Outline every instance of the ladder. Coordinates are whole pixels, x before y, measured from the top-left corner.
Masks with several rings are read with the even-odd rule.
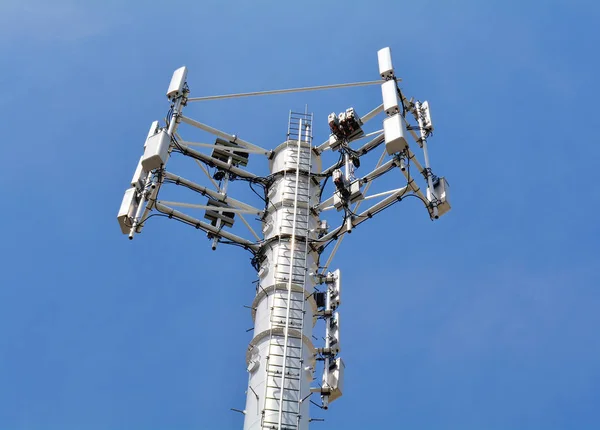
[[[312,114],[290,112],[286,145],[286,157],[283,175],[283,204],[279,211],[278,251],[275,257],[275,279],[278,285],[286,285],[285,289],[275,288],[270,306],[270,338],[266,365],[267,377],[265,387],[265,406],[263,410],[262,429],[298,430],[301,415],[303,380],[303,365],[304,343],[302,338],[306,308],[306,295],[304,291],[307,271],[307,261],[310,209],[310,181],[312,133]],[[291,235],[283,233],[291,231]]]

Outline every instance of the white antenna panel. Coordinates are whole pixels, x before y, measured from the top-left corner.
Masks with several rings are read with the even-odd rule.
[[[187,68],[184,66],[174,71],[166,96],[170,99],[174,99],[183,94],[183,90],[187,77]]]
[[[401,152],[409,146],[405,136],[404,129],[403,120],[400,113],[387,118],[383,122],[384,128],[385,142],[387,153],[390,155]]]
[[[140,189],[142,188],[145,181],[148,175],[147,171],[145,171],[142,165],[143,156],[141,156],[131,181],[131,186]]]
[[[391,54],[391,50],[388,46],[378,51],[378,56],[379,72],[381,76],[384,80],[388,80],[394,78],[394,71],[392,63]]]
[[[132,226],[132,221],[138,206],[137,199],[137,193],[135,188],[130,188],[125,192],[117,217],[119,223],[123,234],[129,234]]]
[[[171,140],[170,135],[164,130],[163,130],[147,139],[145,150],[141,162],[143,169],[148,172],[157,168],[159,168],[166,163],[168,156],[168,151]]]
[[[433,184],[433,193],[428,186],[427,191],[427,199],[431,202],[436,199],[438,211],[438,216],[441,216],[450,210],[451,206],[449,200],[449,186],[447,182],[444,177],[439,177]]]
[[[433,130],[433,126],[431,118],[430,109],[428,101],[426,101],[421,104],[421,110],[423,117],[424,128],[430,132],[434,131]]]
[[[154,121],[151,125],[151,126],[148,133],[146,141],[144,144],[144,148],[146,147],[146,143],[149,138],[157,133],[159,128],[159,121]]]
[[[331,319],[330,326],[330,347],[332,351],[336,354],[340,353],[341,348],[340,341],[340,320],[339,313],[336,311]]]
[[[324,386],[329,386],[331,392],[329,396],[329,402],[332,402],[341,396],[343,391],[343,384],[345,364],[341,358],[337,358],[331,366],[329,371],[327,374],[327,380],[322,382]]]
[[[395,80],[389,80],[381,85],[382,90],[382,94],[385,113],[389,116],[399,113],[399,101],[397,89]]]

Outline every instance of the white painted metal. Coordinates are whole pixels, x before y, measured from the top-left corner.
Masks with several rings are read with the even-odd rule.
[[[321,162],[311,149],[311,135],[312,117],[300,113],[296,126],[296,132],[289,132],[288,140],[276,148],[270,163],[271,173],[277,176],[267,191],[269,202],[263,224],[264,240],[269,242],[262,247],[263,259],[259,272],[259,284],[256,297],[252,305],[254,322],[254,337],[248,349],[249,384],[245,409],[244,430],[284,429],[307,430],[309,420],[309,401],[302,401],[310,395],[309,383],[312,379],[312,371],[305,368],[314,369],[315,349],[310,340],[315,319],[316,305],[312,295],[315,281],[306,272],[316,273],[318,255],[308,249],[308,240],[316,238],[317,216],[309,209],[318,203],[319,188],[310,178],[311,174],[320,173]],[[295,120],[291,114],[290,123]]]
[[[187,77],[187,68],[184,66],[174,71],[173,75],[169,86],[167,92],[167,96],[169,99],[173,99],[182,95]]]
[[[123,234],[128,234],[132,226],[132,221],[134,217],[138,207],[137,202],[137,191],[135,187],[133,187],[126,190],[124,194],[123,198],[117,217],[120,226]]]
[[[245,218],[243,214],[241,214],[240,212],[239,217],[244,224],[257,241],[261,241],[261,239]]]
[[[288,349],[288,345],[290,325],[290,315],[292,295],[292,286],[294,271],[294,251],[290,256],[290,270],[287,289],[286,308],[284,335],[283,357],[282,360],[283,364],[282,368],[280,390],[278,420],[278,428],[281,429],[282,425],[284,412],[286,409],[283,403],[286,384]],[[299,181],[301,162],[300,156],[302,139],[302,119],[299,120],[299,132],[297,148],[296,181],[294,195],[293,214],[291,240],[291,250],[295,249],[296,241],[296,229],[298,206],[298,199]],[[286,417],[286,421],[289,422],[289,417]]]
[[[436,201],[438,211],[438,215],[441,216],[447,212],[451,209],[449,198],[449,186],[447,182],[444,177],[440,177],[435,183],[432,191],[429,187],[427,190],[427,198],[429,202]]]
[[[301,92],[315,91],[342,88],[376,85],[380,83],[380,81],[364,81],[366,82],[361,82],[338,84],[323,85],[319,86],[295,88],[290,89],[272,90],[242,93],[223,95],[208,96],[191,98],[187,99],[190,102],[206,101],[256,96],[281,94],[285,94]]]
[[[392,62],[391,53],[391,49],[388,47],[378,50],[378,57],[379,71],[382,78],[386,80],[394,78],[394,70]]]
[[[207,168],[198,160],[194,160],[199,167],[205,175],[209,180],[214,187],[218,190],[219,189],[219,185],[218,184],[213,178]]]
[[[216,144],[186,141],[180,141],[180,143],[189,146],[202,147],[209,148],[214,150],[217,149],[227,151],[233,151],[243,153],[254,153],[264,155],[268,155],[269,153],[261,149],[255,149],[240,147],[236,147],[234,148],[230,146],[216,145]]]
[[[227,133],[217,129],[184,116],[180,119],[184,122],[192,126],[196,127],[214,135],[238,144],[245,148],[255,150],[260,153],[268,154],[270,152],[265,149],[250,143],[233,135]]]
[[[227,172],[222,182],[218,187],[219,193],[226,196],[228,188],[230,178]],[[219,240],[219,236],[214,236],[211,247],[213,251],[216,250]],[[217,218],[215,227],[220,230],[222,225],[222,218]],[[231,166],[233,157],[229,155],[227,165]],[[218,210],[217,213],[222,214],[223,212],[222,210]]]
[[[228,171],[238,176],[246,178],[256,178],[256,175],[245,170],[234,166],[230,163],[219,160],[210,156],[206,154],[195,150],[186,145],[178,145],[185,151],[185,155],[189,156],[198,160],[205,161],[203,162],[211,163],[220,168]]]
[[[141,190],[145,183],[148,176],[148,172],[144,170],[142,164],[143,156],[141,156],[133,176],[131,180],[131,187],[135,187],[139,190]]]
[[[312,147],[312,115],[291,112],[286,141],[271,151],[181,115],[181,108],[189,101],[211,100],[377,84],[381,81],[268,91],[189,99],[185,68],[176,71],[168,91],[173,116],[167,120],[168,130],[160,129],[157,122],[152,124],[145,147],[145,152],[131,181],[133,187],[126,192],[118,216],[122,231],[131,237],[140,232],[152,209],[209,233],[214,249],[222,238],[252,251],[258,274],[256,294],[251,307],[255,333],[247,350],[246,359],[249,376],[245,410],[233,409],[244,414],[244,430],[309,430],[309,395],[319,392],[324,410],[343,393],[344,362],[336,355],[340,352],[339,299],[340,271],[326,272],[345,234],[410,193],[418,197],[425,203],[432,218],[436,218],[451,208],[447,197],[448,185],[442,176],[433,184],[426,139],[433,129],[428,107],[406,99],[397,89],[389,47],[378,52],[384,103],[361,118],[362,125],[383,111],[387,114],[383,129],[364,134],[360,138],[374,137],[356,150],[349,146],[355,139],[345,139],[336,146],[344,155],[337,163],[323,171],[319,154],[330,145],[329,140],[318,147]],[[190,147],[194,146],[230,151],[231,147],[185,141],[176,132],[180,121],[240,145],[239,152],[264,154],[269,158],[270,176],[261,177],[235,166],[232,158],[219,160]],[[256,241],[245,239],[224,229],[219,219],[212,225],[176,210],[172,206],[236,213]],[[164,167],[174,149],[195,160],[217,190],[212,190],[166,171]],[[228,182],[238,177],[267,188],[265,209],[259,209],[227,196]],[[173,183],[222,202],[218,209],[206,204],[157,201],[158,191],[163,183]],[[408,182],[406,187],[370,195],[366,194],[372,181],[398,166]],[[386,142],[386,147],[375,168],[360,179],[356,179],[354,171],[357,159]],[[348,191],[320,202],[322,192],[319,182],[337,173],[341,174],[344,169],[344,184],[336,183]],[[346,210],[345,223],[332,231],[317,215],[332,204],[334,208]],[[325,320],[326,333],[324,345],[316,349],[311,340],[317,317]],[[424,150],[425,168],[420,164],[406,141],[407,131]],[[311,388],[317,358],[323,362],[322,386]],[[244,217],[244,212],[257,216],[262,220],[262,239]],[[337,240],[324,267],[319,267],[321,251],[332,240]],[[217,184],[203,164],[216,167],[226,175]],[[413,178],[426,176],[428,185],[427,199]],[[383,198],[363,212],[357,213],[362,201]],[[418,121],[419,137],[405,117],[408,112]],[[315,292],[315,283],[328,285],[325,295]],[[392,155],[385,164],[384,157]]]
[[[326,273],[333,259],[345,236],[341,236],[336,242],[332,251],[331,251],[327,260],[321,271],[322,274]],[[375,169],[379,168],[383,162],[384,159],[387,153],[388,152],[384,150],[377,163]],[[373,182],[371,181],[366,184],[362,194],[366,195]],[[358,201],[352,210],[355,214],[363,201]]]
[[[352,227],[355,227],[367,220],[380,211],[399,197],[403,196],[406,192],[406,187],[404,187],[399,189],[395,192],[356,216],[356,217],[351,220]],[[322,237],[320,240],[325,242],[333,238],[334,236],[338,236],[347,232],[347,224],[346,224]],[[425,202],[425,199],[421,191],[419,195]],[[402,172],[406,174],[408,172]]]
[[[175,175],[165,170],[163,173],[164,178],[183,185],[193,190],[234,207],[248,210],[248,213],[254,213],[258,216],[263,216],[263,211],[233,198],[232,197],[220,192],[212,190],[208,188],[188,180],[180,176]]]
[[[141,163],[144,170],[148,172],[164,165],[168,158],[168,152],[171,142],[171,137],[166,130],[161,130],[161,131],[147,139],[145,150]]]
[[[421,105],[418,101],[415,106],[417,113],[418,121],[420,133],[420,139],[423,150],[425,162],[425,166],[427,175],[428,190],[433,190],[433,182],[432,173],[430,167],[428,151],[427,146],[427,132],[424,126],[424,116],[422,112]],[[430,202],[433,208],[433,216],[436,220],[439,216],[436,199]]]
[[[375,130],[375,131],[364,134],[361,136],[357,138],[352,140],[353,142],[364,139],[365,138],[375,136],[381,134],[383,131],[383,129],[379,129],[381,130]]]
[[[192,226],[200,228],[217,236],[230,240],[248,247],[249,249],[258,250],[258,247],[255,243],[228,232],[227,230],[219,229],[203,221],[192,217],[160,203],[161,202],[155,202],[153,206],[155,208],[161,213],[180,220]]]
[[[152,202],[156,199],[160,186],[153,182],[156,181],[149,175],[146,181],[146,185],[145,190],[142,194],[136,214],[131,228],[129,234],[129,240],[133,239],[134,235],[140,232],[146,219],[148,218],[150,210],[153,208]],[[167,129],[167,134],[172,137],[176,133],[183,104],[184,95],[176,99],[173,105],[173,114]],[[153,123],[149,133],[151,133],[155,123]]]
[[[383,111],[383,104],[382,104],[377,107],[372,110],[373,111],[368,112],[365,116],[361,117],[361,121],[363,125],[368,121]],[[323,143],[316,148],[317,153],[319,153],[328,148],[330,144],[330,140],[328,139]],[[377,81],[378,84],[381,81]]]
[[[408,147],[408,144],[404,132],[404,125],[402,119],[402,115],[398,113],[383,120],[386,148],[389,155],[403,151]]]
[[[148,138],[149,138],[158,132],[159,128],[159,121],[154,121],[151,125],[147,136],[146,141],[144,144],[144,148],[146,148],[146,143]]]
[[[177,207],[181,207],[197,209],[210,210],[215,210],[214,206],[210,206],[201,204],[195,204],[183,202],[165,201],[160,201],[158,202],[168,206]],[[249,210],[240,208],[227,207],[225,208],[220,208],[217,212],[222,212],[224,211],[239,214],[249,214],[260,215],[260,211]]]
[[[382,91],[382,96],[384,104],[384,110],[388,116],[396,114],[400,112],[399,106],[400,102],[398,96],[397,88],[395,80],[390,80],[383,83],[381,87]]]

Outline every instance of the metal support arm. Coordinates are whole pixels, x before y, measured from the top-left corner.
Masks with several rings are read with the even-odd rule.
[[[180,140],[180,144],[184,144],[187,146],[203,147],[225,151],[229,152],[252,153],[260,154],[269,156],[269,152],[266,152],[261,149],[255,149],[240,147],[236,147],[226,146],[214,144],[209,143],[195,142]]]
[[[367,153],[376,148],[383,143],[385,139],[384,137],[384,133],[379,133],[376,137],[371,140],[355,151],[361,156],[367,154]]]
[[[375,149],[384,142],[384,133],[379,133],[376,137],[371,140],[355,151],[361,156],[364,155],[371,151],[371,150]],[[340,161],[342,162],[337,162],[333,165],[324,170],[319,176],[326,177],[331,175],[334,170],[340,167],[344,164],[344,160]]]
[[[399,165],[399,161],[395,158],[390,160],[366,175],[360,179],[361,183],[367,183],[375,179],[379,176],[394,168],[394,167]]]
[[[231,206],[223,207],[217,207],[208,205],[187,203],[183,202],[169,201],[161,201],[163,200],[157,202],[166,205],[176,207],[182,207],[194,209],[210,210],[217,211],[220,213],[225,212],[229,212],[239,214],[251,214],[255,215],[256,212],[247,209],[230,207]]]
[[[255,150],[266,155],[270,155],[270,151],[260,147],[252,144],[246,141],[235,136],[209,126],[182,115],[180,118],[184,122],[190,125],[201,129],[207,132],[220,137],[229,141],[236,143],[245,148]]]
[[[264,216],[264,211],[230,197],[225,194],[223,194],[200,185],[181,177],[165,171],[163,174],[164,178],[187,187],[203,195],[209,196],[232,207],[235,207],[246,210],[250,213],[255,214],[260,217]]]
[[[217,237],[227,239],[244,246],[254,251],[258,251],[259,247],[258,245],[243,238],[213,226],[197,219],[189,216],[170,207],[164,205],[159,202],[155,202],[153,206],[157,211],[174,218],[176,218],[188,224],[212,234]]]
[[[255,96],[271,95],[280,94],[284,94],[332,89],[352,87],[356,87],[373,85],[377,85],[381,83],[380,79],[375,81],[368,81],[351,83],[335,84],[324,85],[309,87],[293,88],[287,89],[273,90],[257,91],[253,92],[241,93],[222,95],[208,96],[189,98],[187,102],[193,102],[228,99]],[[399,77],[396,81],[400,81]]]
[[[410,177],[407,171],[402,171],[403,174],[406,178],[408,182],[408,186],[413,192],[415,194],[419,197],[420,197],[422,201],[427,202],[427,200],[420,188],[415,181],[414,178]],[[428,206],[428,211],[431,217],[433,214],[429,207]]]
[[[224,170],[234,174],[240,177],[248,179],[254,179],[258,176],[245,170],[235,167],[230,164],[214,158],[208,155],[190,148],[189,146],[180,144],[178,145],[185,151],[184,154],[198,160],[208,163],[212,164]]]
[[[355,227],[373,216],[389,204],[396,200],[407,192],[407,187],[402,187],[391,195],[372,206],[351,220],[351,226]],[[318,242],[326,242],[335,237],[345,233],[348,229],[348,223],[344,223],[344,225],[322,237]]]

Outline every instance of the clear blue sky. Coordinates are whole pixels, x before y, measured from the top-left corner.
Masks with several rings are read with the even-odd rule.
[[[173,69],[187,64],[193,96],[377,79],[376,50],[390,45],[405,94],[430,100],[437,132],[430,144],[434,171],[450,180],[453,211],[433,224],[414,200],[401,203],[352,233],[333,263],[344,271],[343,356],[347,366],[344,396],[326,413],[313,410],[313,416],[327,418],[314,429],[600,429],[600,277],[598,164],[600,157],[597,133],[599,7],[595,1],[480,1],[476,0],[400,2],[314,1],[178,1],[164,2],[3,0],[0,6],[0,112],[3,118],[0,267],[0,430],[240,429],[243,417],[228,408],[244,408],[246,381],[244,355],[252,322],[246,306],[252,302],[255,275],[243,250],[223,246],[213,253],[203,234],[172,221],[156,218],[133,243],[121,235],[115,218],[122,194],[132,174],[151,120],[162,118],[169,106],[164,95]],[[326,137],[326,114],[354,105],[361,114],[381,102],[378,87],[194,105],[186,113],[263,146],[274,147],[284,139],[289,108],[315,111],[317,141]],[[199,171],[180,163],[185,174]]]

